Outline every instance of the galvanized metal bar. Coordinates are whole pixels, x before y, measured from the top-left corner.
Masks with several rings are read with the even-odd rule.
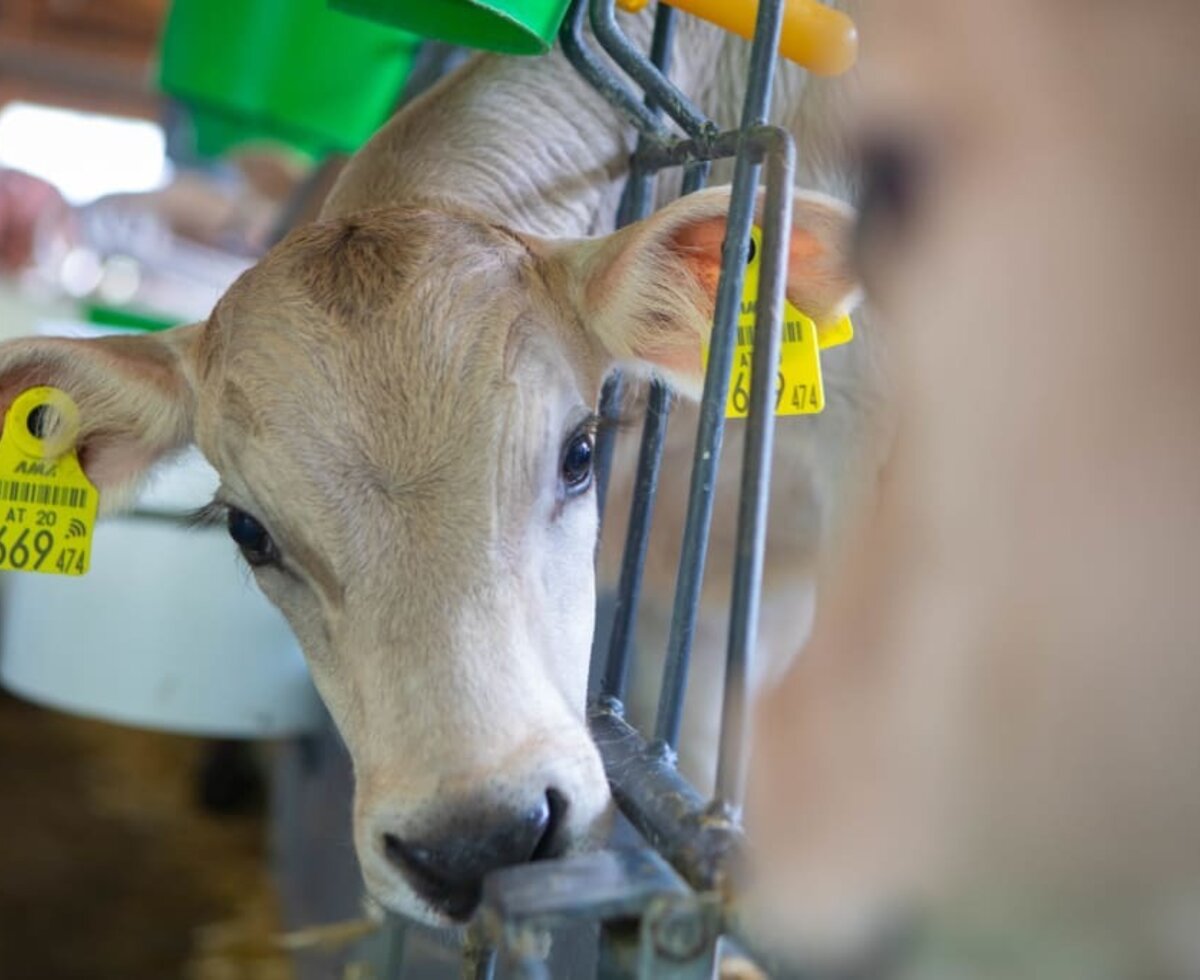
[[[620,716],[619,705],[603,699],[589,711],[589,726],[605,765],[613,795],[621,812],[656,850],[698,891],[718,890],[724,884],[729,867],[743,840],[741,829],[723,806],[709,803],[677,772],[671,757],[660,742],[649,743]]]
[[[598,519],[598,523],[602,526],[606,510],[607,492],[611,473],[612,459],[615,446],[616,426],[611,424],[601,427],[596,436],[595,447],[594,470]],[[619,372],[614,372],[603,383],[600,395],[598,410],[600,417],[614,422],[620,417],[624,388],[623,378]]]
[[[735,333],[759,173],[759,159],[752,136],[743,136],[736,161],[709,356],[697,438],[667,655],[655,727],[655,737],[674,749],[678,740],[702,582],[706,560],[716,475],[724,432],[724,416]],[[782,0],[762,0],[759,7],[741,128],[747,132],[766,123],[782,18]]]
[[[649,394],[635,485],[609,644],[600,691],[602,695],[623,698],[633,635],[633,627],[652,515],[670,398],[666,385],[654,384]],[[617,222],[619,227],[643,218],[652,211],[656,173],[643,171],[635,165],[628,180]],[[675,10],[666,4],[658,4],[651,41],[650,60],[664,75],[669,72],[675,29]],[[646,94],[646,106],[658,116],[662,111],[652,95]],[[611,455],[614,430],[610,428],[606,434],[609,440],[607,448]],[[639,150],[645,143],[645,138],[639,138]]]
[[[717,128],[658,68],[630,43],[617,23],[613,0],[590,0],[590,20],[593,32],[600,45],[631,79],[635,82],[691,136],[697,138],[716,135]]]
[[[662,456],[671,403],[671,391],[662,381],[650,384],[629,519],[604,675],[600,689],[600,695],[624,700],[636,623],[636,616],[649,540]],[[682,190],[683,196],[703,188],[708,176],[708,164],[702,163],[686,171]],[[659,11],[671,9],[662,4]]]
[[[747,129],[766,124],[768,116],[782,26],[783,9],[785,0],[761,0],[757,14],[741,122],[742,128]]]
[[[637,603],[640,595],[671,399],[671,393],[666,383],[656,380],[651,385],[647,401],[629,521],[623,554],[605,671],[600,690],[602,695],[624,700],[636,618]]]
[[[648,172],[632,166],[619,206],[616,224],[621,227],[646,216],[653,207],[653,197],[657,172]],[[602,428],[596,439],[595,474],[598,515],[599,524],[603,525],[617,426],[609,425]],[[651,59],[664,72],[668,71],[675,30],[675,10],[662,3],[657,10],[651,42]],[[606,380],[602,389],[599,410],[600,417],[615,421],[620,415],[624,385],[620,374],[615,372]],[[645,108],[658,120],[662,114],[651,95],[646,95]],[[638,142],[639,150],[647,143],[646,136],[640,135]]]
[[[690,895],[664,895],[653,902],[642,917],[638,980],[713,980],[716,973],[716,958],[721,922],[720,907],[714,898]]]
[[[517,865],[494,872],[485,880],[480,911],[475,921],[500,950],[510,976],[514,968],[523,976],[548,976],[547,958],[554,935],[583,924],[602,923],[598,968],[600,976],[632,980],[637,971],[639,921],[666,898],[689,896],[688,885],[660,854],[647,847],[590,852],[556,860]]]
[[[638,154],[651,146],[657,145],[658,140],[649,140],[641,134],[631,161],[631,170],[619,205],[616,222],[618,229],[649,214],[653,207],[653,196],[656,179],[656,171],[649,171],[637,166]],[[661,3],[657,10],[652,34],[650,56],[652,62],[664,73],[669,72],[670,58],[675,35],[676,17],[674,9]],[[647,94],[644,98],[644,104],[657,120],[661,120],[661,110],[652,96]],[[665,129],[660,126],[661,134],[665,135]]]
[[[669,76],[677,22],[675,9],[665,3],[658,3],[655,14],[655,22],[652,34],[649,56],[649,64],[665,79]],[[645,89],[645,105],[661,112],[662,105],[659,94],[649,89]]]
[[[655,737],[674,750],[678,741],[709,536],[716,475],[724,429],[724,415],[733,351],[733,342],[754,206],[754,193],[759,168],[748,153],[738,156],[723,252],[723,271],[718,288],[710,350],[700,414],[668,644],[655,726]]]
[[[477,962],[473,980],[493,980],[495,974],[495,970],[497,958],[497,951],[493,949],[487,951]]]
[[[497,957],[497,950],[480,923],[473,923],[468,929],[463,949],[463,958],[460,972],[463,980],[493,980]]]
[[[653,137],[662,132],[661,122],[645,106],[629,87],[594,54],[584,39],[583,25],[587,7],[587,0],[573,0],[560,29],[559,38],[564,54],[575,68],[596,90],[616,108],[643,134]]]
[[[637,917],[654,898],[669,893],[687,893],[686,884],[662,856],[650,849],[641,847],[588,852],[550,861],[533,862],[504,868],[490,874],[484,882],[479,917],[497,945],[512,947],[515,940],[530,946],[540,945],[539,937],[563,924],[591,918],[612,921]]]
[[[405,959],[410,923],[402,917],[389,913],[385,918],[383,929],[381,976],[387,980],[401,977]]]
[[[508,957],[508,967],[507,974],[514,980],[552,980],[549,968],[545,961],[536,955],[524,951],[515,953]]]
[[[641,932],[638,919],[602,923],[600,931],[596,975],[596,980],[637,980],[641,939]]]
[[[689,194],[706,186],[711,168],[711,162],[707,160],[696,160],[687,164],[684,169],[684,176],[681,196]]]
[[[739,509],[716,789],[718,798],[738,807],[742,802],[745,778],[749,662],[756,646],[763,565],[766,537],[775,418],[775,391],[780,352],[790,238],[795,150],[790,134],[776,128],[773,144],[765,153],[766,187],[761,217],[762,245],[751,372],[750,398],[739,501]]]
[[[735,155],[743,139],[749,134],[753,134],[758,127],[754,127],[748,130],[740,128],[721,132],[712,139],[702,143],[690,138],[649,143],[637,153],[636,165],[647,171],[653,171],[675,166],[696,164]]]

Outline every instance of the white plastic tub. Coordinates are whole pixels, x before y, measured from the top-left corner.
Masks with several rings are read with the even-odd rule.
[[[223,528],[194,529],[183,526],[180,517],[206,502],[216,484],[216,473],[195,452],[166,468],[139,499],[138,510],[153,515],[103,519],[97,524],[90,572],[82,578],[2,572],[3,604],[0,608],[0,684],[24,698],[66,711],[134,725],[185,733],[232,737],[274,737],[311,729],[320,723],[321,709],[301,654],[283,618],[261,595]]]

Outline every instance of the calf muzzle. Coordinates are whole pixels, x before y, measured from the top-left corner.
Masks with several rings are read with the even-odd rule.
[[[448,812],[440,828],[418,838],[404,838],[385,831],[380,842],[388,862],[404,876],[414,891],[444,915],[461,922],[469,919],[479,904],[483,878],[492,870],[556,856],[562,848],[560,829],[568,804],[564,795],[552,787],[536,803],[519,810],[478,802],[468,807],[459,806]]]

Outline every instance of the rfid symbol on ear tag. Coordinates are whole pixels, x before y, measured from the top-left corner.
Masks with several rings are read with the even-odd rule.
[[[83,471],[74,447],[80,428],[79,409],[65,391],[42,385],[22,392],[9,407],[0,436],[0,569],[79,576],[88,571],[93,531],[99,503],[98,492]]]

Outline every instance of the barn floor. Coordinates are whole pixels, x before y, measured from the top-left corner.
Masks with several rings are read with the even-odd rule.
[[[266,870],[266,831],[264,815],[213,816],[195,806],[197,770],[204,744],[198,740],[122,728],[47,711],[0,693],[0,955],[0,976],[44,980],[290,980],[291,972],[285,958],[262,950],[267,939],[279,931],[278,907]],[[258,948],[256,954],[230,952],[231,948]]]

